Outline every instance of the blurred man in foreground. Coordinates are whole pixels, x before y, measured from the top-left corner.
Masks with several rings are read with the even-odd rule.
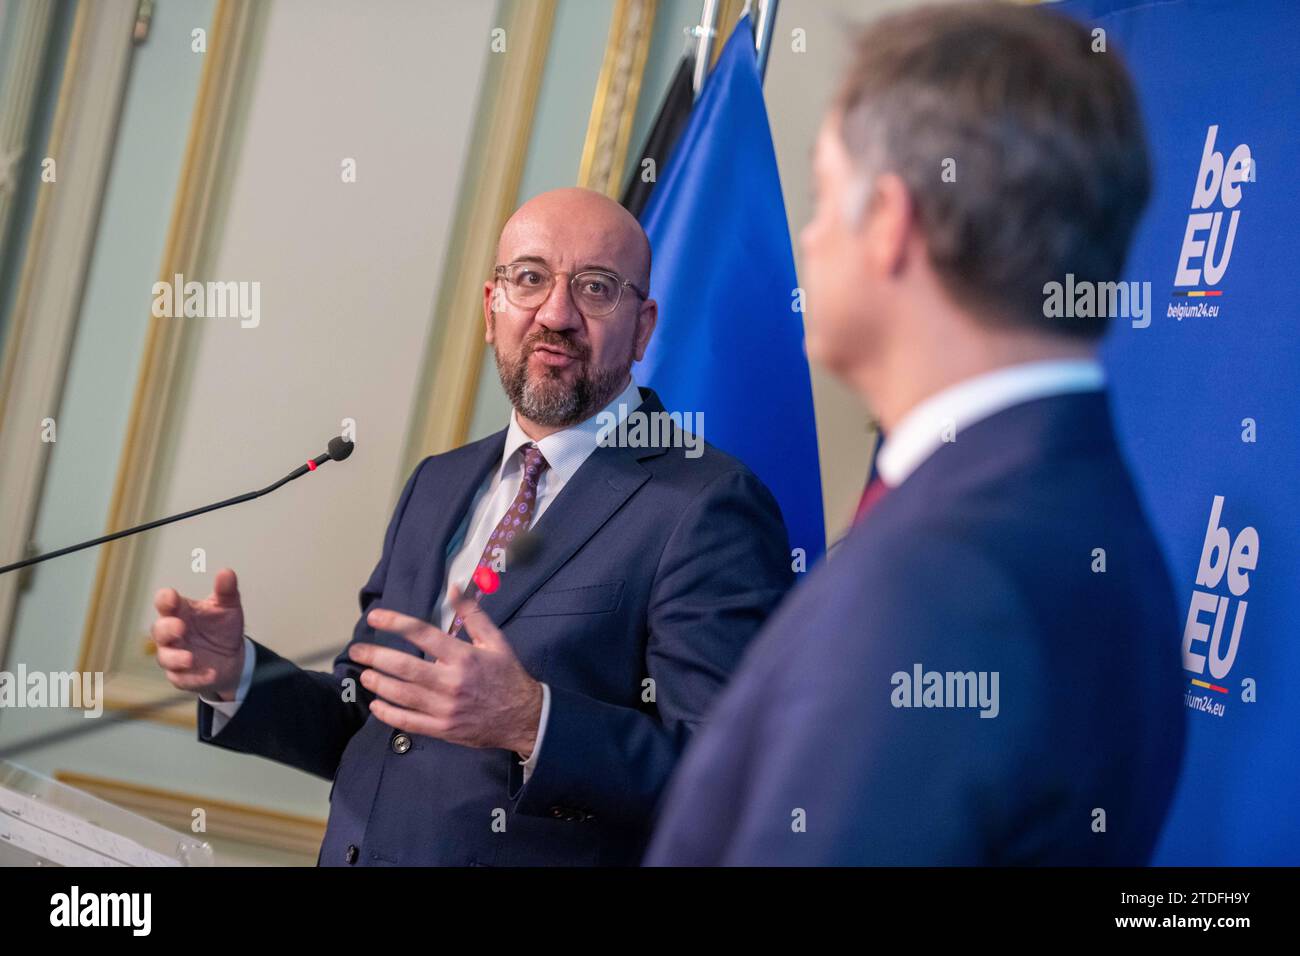
[[[1052,283],[1101,284],[1117,280],[1149,189],[1147,156],[1133,89],[1116,53],[1093,53],[1088,30],[1042,8],[960,4],[921,9],[883,20],[865,32],[815,148],[816,212],[801,237],[809,304],[809,352],[855,390],[880,419],[886,438],[852,533],[769,620],[674,779],[648,859],[653,864],[1141,864],[1149,859],[1174,786],[1184,744],[1176,612],[1167,572],[1115,440],[1096,348],[1106,317],[1062,317],[1047,299]]]

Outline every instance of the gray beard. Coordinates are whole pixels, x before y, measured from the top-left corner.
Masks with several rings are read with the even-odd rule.
[[[588,419],[612,400],[621,389],[631,365],[631,356],[622,368],[606,368],[593,370],[584,362],[572,387],[548,370],[539,381],[528,376],[527,356],[512,362],[505,360],[498,348],[493,350],[501,384],[512,405],[520,415],[540,425],[560,428],[572,426]]]

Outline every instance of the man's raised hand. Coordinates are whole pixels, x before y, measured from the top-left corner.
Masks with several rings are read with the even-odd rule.
[[[187,599],[172,588],[163,588],[156,593],[154,603],[158,616],[150,629],[158,662],[173,687],[221,700],[233,700],[244,665],[244,620],[235,571],[225,567],[216,574],[212,595],[202,600]]]

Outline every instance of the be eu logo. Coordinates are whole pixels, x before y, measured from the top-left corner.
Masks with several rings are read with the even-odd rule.
[[[1250,587],[1250,573],[1256,569],[1259,553],[1259,535],[1254,527],[1245,527],[1233,538],[1228,528],[1221,524],[1224,497],[1214,496],[1185,626],[1182,646],[1183,668],[1194,675],[1184,696],[1188,707],[1221,717],[1225,711],[1229,690],[1225,683],[1237,656],[1248,605],[1245,597]],[[1253,699],[1253,688],[1248,688],[1246,699]]]
[[[1192,211],[1188,218],[1178,260],[1172,296],[1178,299],[1202,299],[1222,296],[1224,290],[1210,287],[1218,286],[1225,276],[1231,258],[1241,212],[1242,184],[1255,181],[1254,162],[1249,145],[1244,143],[1237,145],[1226,159],[1216,147],[1219,126],[1213,125],[1208,128],[1192,197]],[[1217,316],[1219,306],[1202,302],[1171,305],[1170,315],[1180,320],[1191,315]]]

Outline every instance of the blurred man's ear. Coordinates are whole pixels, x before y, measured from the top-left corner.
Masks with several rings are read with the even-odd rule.
[[[657,322],[657,302],[651,298],[642,303],[638,312],[636,337],[635,360],[640,361],[643,357],[644,353]]]
[[[885,173],[876,177],[865,213],[866,229],[865,239],[868,263],[875,273],[882,276],[895,276],[904,268],[910,240],[915,230],[915,206],[907,186],[897,174]]]

